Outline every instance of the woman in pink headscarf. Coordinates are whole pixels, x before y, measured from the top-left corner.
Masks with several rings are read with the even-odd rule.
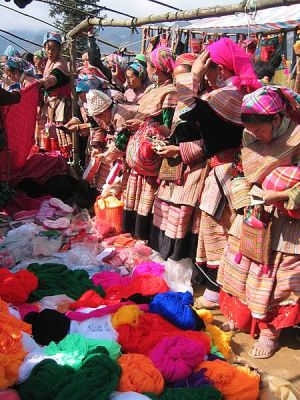
[[[218,268],[227,239],[228,231],[231,224],[232,208],[227,189],[228,169],[239,150],[241,143],[243,127],[240,117],[240,109],[244,95],[254,90],[260,86],[254,72],[249,58],[245,51],[230,39],[224,38],[209,46],[198,58],[193,65],[191,74],[181,74],[176,81],[180,102],[182,102],[180,120],[176,127],[174,134],[176,142],[182,147],[184,142],[200,141],[201,151],[197,150],[202,160],[206,160],[208,175],[201,190],[200,205],[201,214],[196,261],[207,280],[206,289],[203,296],[196,300],[195,305],[200,308],[218,308],[219,302],[219,287],[216,281]],[[205,76],[213,90],[199,97],[198,92]]]
[[[169,136],[174,112],[177,101],[176,87],[173,83],[172,75],[174,67],[174,59],[170,48],[164,47],[159,47],[149,54],[147,61],[147,71],[149,79],[154,83],[146,89],[139,103],[138,112],[135,119],[127,121],[127,127],[132,131],[137,131],[129,140],[126,152],[126,161],[131,169],[125,194],[125,204],[123,218],[123,230],[131,233],[139,238],[147,240],[149,237],[151,222],[151,213],[154,199],[158,186],[157,179],[161,162],[161,158],[157,155],[153,149],[154,145],[159,143],[152,141],[160,139],[162,141]]]
[[[281,329],[295,325],[300,322],[300,209],[300,127],[291,117],[290,111],[294,109],[299,115],[300,99],[298,94],[284,87],[266,86],[244,97],[241,109],[241,118],[245,128],[238,177],[234,172],[238,169],[233,165],[232,172],[231,189],[237,215],[232,225],[227,245],[219,269],[218,280],[222,288],[220,295],[221,310],[229,319],[234,327],[259,335],[259,339],[250,351],[251,356],[257,358],[270,358],[279,347],[279,338]],[[237,182],[243,182],[246,189],[241,196],[239,191],[234,190]],[[270,234],[260,240],[263,227],[269,226],[271,220]],[[251,233],[250,241],[247,232]]]

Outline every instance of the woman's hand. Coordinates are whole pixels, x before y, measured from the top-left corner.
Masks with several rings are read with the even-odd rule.
[[[289,198],[287,192],[285,191],[280,192],[271,190],[265,190],[263,193],[264,204],[268,206],[269,205],[271,205],[277,202],[283,201],[287,201]]]
[[[138,130],[140,126],[144,121],[139,119],[130,119],[128,120],[127,120],[125,124],[126,128],[128,128],[130,131],[134,131]]]
[[[179,155],[180,154],[180,150],[178,146],[173,145],[169,145],[163,147],[158,150],[156,150],[156,152],[159,156],[167,158],[172,158]]]
[[[66,128],[70,129],[72,126],[80,124],[80,123],[79,119],[78,119],[74,117],[64,125]]]
[[[211,61],[211,60],[208,49],[207,51],[206,49],[205,51],[201,53],[194,63],[192,67],[192,73],[202,78],[204,77]]]

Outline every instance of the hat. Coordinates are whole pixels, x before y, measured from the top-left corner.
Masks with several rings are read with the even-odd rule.
[[[87,94],[87,104],[88,112],[89,116],[95,116],[100,114],[107,110],[111,105],[113,103],[112,99],[102,92],[98,90],[94,89],[91,89]]]
[[[54,41],[60,44],[62,43],[62,38],[60,34],[56,32],[48,32],[44,35],[43,44],[44,45],[49,41]]]

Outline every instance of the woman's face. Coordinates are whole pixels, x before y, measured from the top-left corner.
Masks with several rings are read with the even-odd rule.
[[[148,61],[147,63],[147,73],[150,80],[152,81],[153,76],[155,75],[157,71],[155,67],[153,67]]]
[[[16,69],[8,69],[8,67],[5,71],[10,80],[14,82],[19,82],[20,80],[20,78],[22,74],[22,72]]]
[[[257,124],[251,123],[244,123],[245,128],[253,134],[257,139],[265,144],[267,144],[271,142],[273,138],[274,123],[273,121],[271,122],[261,123]]]
[[[218,84],[217,84],[219,76],[220,76],[221,70],[220,66],[219,65],[216,67],[209,66],[206,72],[206,78],[209,84],[213,90],[219,88]]]
[[[57,42],[53,41],[48,41],[45,45],[45,50],[47,58],[51,61],[53,61],[57,60],[58,57],[60,52],[60,46]]]
[[[142,85],[142,79],[136,75],[132,69],[127,69],[126,74],[126,79],[128,87],[132,89],[136,89],[141,87]]]

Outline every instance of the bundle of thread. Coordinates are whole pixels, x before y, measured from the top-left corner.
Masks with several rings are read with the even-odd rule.
[[[79,308],[84,307],[96,308],[100,306],[105,304],[104,300],[103,299],[98,293],[91,289],[83,293],[77,301],[72,303],[69,305],[69,309],[71,309],[75,310]]]
[[[149,274],[155,276],[163,277],[163,275],[165,271],[165,266],[162,264],[154,262],[144,262],[135,266],[135,267],[132,273],[132,276],[142,275],[145,274]]]
[[[69,399],[80,400],[84,399],[91,400],[96,398],[100,400],[106,400],[117,388],[121,371],[119,365],[108,357],[106,349],[102,348],[102,355],[99,354],[99,349],[96,350],[98,354],[94,355],[93,352],[84,359],[80,369],[76,370],[68,366],[61,366],[52,360],[44,360],[34,367],[30,375],[29,379],[18,387],[22,400],[47,400],[53,398],[57,400]]]
[[[53,295],[64,294],[76,300],[84,293],[88,290],[92,289],[102,296],[105,294],[101,286],[95,286],[89,278],[88,273],[84,270],[69,270],[65,265],[59,264],[46,263],[44,264],[30,264],[27,269],[29,271],[33,273],[38,279],[38,289],[31,293],[30,300],[31,302],[38,301],[44,297]]]
[[[164,380],[162,375],[160,371],[155,367],[150,359],[146,356],[140,354],[136,354],[127,354],[123,355],[119,358],[118,363],[122,369],[121,377],[119,383],[119,388],[118,390],[122,392],[133,391],[141,393],[144,392],[152,392],[159,395],[163,391],[164,385]]]
[[[26,354],[23,347],[22,340],[22,331],[31,334],[31,326],[11,315],[10,315],[8,306],[4,301],[0,300],[0,390],[6,389],[17,382],[19,368],[23,361]]]
[[[0,400],[21,400],[20,396],[19,396],[18,392],[12,389],[6,389],[8,390],[0,391]]]
[[[256,371],[251,371],[249,367],[234,366],[222,360],[217,360],[213,361],[205,361],[199,365],[198,369],[202,370],[204,372],[205,376],[209,378],[214,386],[221,392],[224,397],[224,400],[248,400],[257,399],[259,395],[259,389],[260,377]]]
[[[28,298],[33,291],[37,289],[38,285],[38,280],[36,276],[32,273],[28,271],[19,271],[15,273],[10,272],[7,268],[0,268],[0,297],[6,302],[15,305],[19,305],[26,302]]]
[[[189,292],[182,293],[180,292],[174,292],[168,291],[168,292],[155,295],[150,305],[150,311],[161,315],[176,326],[182,329],[191,330],[201,329],[205,328],[205,324],[202,320],[192,308],[193,302],[193,295]]]
[[[151,393],[144,393],[153,400],[211,400],[223,400],[222,394],[218,390],[213,387],[206,386],[199,388],[166,388],[163,393],[159,397]]]
[[[181,336],[174,336],[172,337],[167,337],[161,340],[151,351],[149,355],[154,364],[161,372],[167,382],[175,382],[181,379],[184,379],[188,377],[192,374],[194,368],[204,360],[206,354],[206,350],[203,344]]]
[[[43,346],[48,345],[52,341],[56,342],[60,342],[68,333],[70,328],[70,319],[65,315],[55,310],[50,309],[46,309],[39,312],[30,312],[25,316],[24,321],[32,325],[32,335],[35,341],[39,344]]]
[[[129,392],[116,392],[112,393],[112,394],[109,400],[151,400],[149,397],[142,394],[131,391],[127,391]]]
[[[139,319],[142,314],[143,316],[143,313],[138,306],[134,305],[123,305],[112,317],[112,324],[115,329],[116,329],[121,325],[127,324],[133,327],[136,327],[139,323]]]

